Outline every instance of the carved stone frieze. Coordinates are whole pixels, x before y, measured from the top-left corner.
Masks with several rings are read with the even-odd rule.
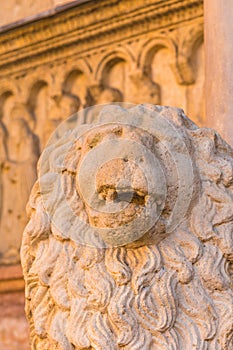
[[[61,51],[67,55],[70,47],[74,53],[76,47],[77,52],[81,54],[94,48],[101,40],[101,47],[108,45],[110,41],[118,42],[123,38],[129,38],[153,31],[175,26],[181,22],[189,21],[193,19],[201,18],[203,14],[203,0],[182,0],[178,2],[174,0],[168,0],[163,2],[151,0],[146,3],[142,0],[130,2],[130,7],[127,2],[120,0],[115,0],[107,1],[105,0],[100,3],[90,2],[87,4],[82,4],[48,17],[37,22],[27,23],[21,27],[15,29],[3,31],[0,38],[0,71],[10,65],[12,70],[17,69],[21,66],[25,67],[28,61],[32,62],[36,60],[38,55],[44,60],[51,63],[51,57],[54,59],[59,56]],[[98,23],[93,15],[94,10],[98,16]],[[17,56],[11,54],[11,51],[17,52]],[[17,61],[17,67],[13,66],[16,59]],[[117,16],[117,20],[113,21],[113,16]],[[77,15],[79,19],[77,22]]]

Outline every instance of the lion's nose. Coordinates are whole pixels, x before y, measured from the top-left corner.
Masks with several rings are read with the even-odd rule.
[[[96,189],[100,199],[109,202],[121,202],[134,203],[138,205],[142,205],[145,204],[146,197],[148,193],[147,182],[145,178],[141,169],[135,164],[129,161],[125,161],[124,159],[114,159],[104,164],[98,171],[96,178]]]

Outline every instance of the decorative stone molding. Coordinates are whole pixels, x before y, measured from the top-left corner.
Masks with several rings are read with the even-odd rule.
[[[151,0],[145,6],[144,1],[132,1],[129,7],[127,2],[116,0],[108,1],[104,0],[99,3],[91,2],[70,9],[44,19],[40,18],[38,22],[34,21],[1,33],[0,42],[0,73],[11,70],[11,74],[15,71],[22,71],[22,68],[35,66],[51,62],[51,56],[54,62],[58,58],[69,56],[70,50],[72,54],[76,51],[80,56],[99,47],[99,42],[101,42],[101,47],[109,46],[109,43],[121,41],[123,38],[128,40],[143,33],[149,33],[153,31],[169,28],[173,28],[181,22],[194,20],[203,16],[202,0],[182,0],[178,2],[174,0],[169,0],[164,2]],[[113,21],[113,17],[117,16],[117,20]],[[97,16],[92,16],[94,10]]]

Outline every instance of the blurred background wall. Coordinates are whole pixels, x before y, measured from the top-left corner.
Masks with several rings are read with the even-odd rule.
[[[205,125],[204,98],[203,6],[203,0],[82,0],[73,2],[61,0],[30,1],[26,0],[0,0],[1,9],[0,18],[0,256],[0,349],[9,350],[29,350],[27,325],[24,315],[24,288],[19,255],[22,233],[27,221],[25,210],[31,188],[36,178],[36,162],[49,136],[59,123],[78,110],[93,104],[115,101],[169,105],[183,108],[186,114],[199,125]]]
[[[1,7],[0,18],[0,26],[4,26],[8,24],[14,23],[39,14],[40,13],[46,11],[51,11],[54,9],[67,3],[71,3],[71,0],[45,0],[41,1],[37,0],[6,0],[8,1],[0,0]]]

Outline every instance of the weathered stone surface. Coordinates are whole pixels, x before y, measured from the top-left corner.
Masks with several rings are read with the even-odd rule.
[[[78,128],[72,133],[66,132],[62,138],[55,138],[42,156],[40,163],[40,178],[33,188],[29,203],[30,220],[24,232],[21,254],[26,284],[26,309],[31,331],[31,344],[34,349],[123,349],[134,350],[163,349],[189,350],[194,349],[232,350],[233,302],[232,284],[233,242],[232,236],[233,216],[233,150],[213,129],[199,128],[184,115],[183,111],[173,108],[148,105],[126,109],[111,107],[100,110],[99,123]],[[147,232],[143,228],[140,238],[129,236],[128,224],[139,218],[143,211],[152,201],[162,208],[157,220]],[[152,189],[148,190],[150,177],[156,167],[162,167],[167,191],[165,200],[162,195],[162,176],[155,179]],[[118,234],[125,231],[128,242],[107,241],[99,228],[104,228]],[[112,205],[119,205],[118,215],[92,209],[96,203],[102,203],[107,209]],[[89,161],[94,153],[98,171],[93,172],[94,163],[85,169],[85,160]],[[116,148],[106,148],[106,156],[102,157],[101,145],[106,146],[115,141]],[[90,178],[95,183],[98,200],[92,195]],[[83,176],[88,176],[88,169],[93,176],[86,179],[87,192],[83,186]],[[155,210],[147,212],[149,216],[156,216]],[[123,202],[128,203],[125,209],[120,206]],[[112,149],[112,160],[107,158]],[[83,231],[88,226],[90,230]]]

